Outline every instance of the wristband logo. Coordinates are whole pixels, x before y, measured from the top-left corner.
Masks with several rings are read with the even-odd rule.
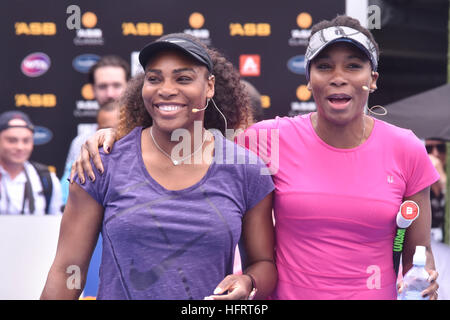
[[[131,22],[123,22],[122,25],[122,34],[125,36],[133,35],[136,36],[160,36],[164,33],[163,24],[161,23],[155,23],[139,22],[135,24]]]
[[[21,64],[21,70],[26,76],[31,77],[37,77],[42,75],[46,73],[50,67],[51,64],[49,56],[44,53],[40,52],[36,52],[28,55],[24,58]]]
[[[92,54],[83,54],[74,58],[72,62],[72,65],[75,70],[81,73],[88,73],[90,69],[93,65],[97,63],[100,58],[98,55]]]
[[[56,106],[57,100],[55,95],[53,94],[32,94],[26,95],[28,94],[18,93],[20,94],[15,94],[15,106],[18,107],[41,107],[52,108]]]
[[[16,35],[39,36],[55,36],[57,29],[55,23],[51,22],[32,22],[28,23],[24,22],[15,22],[15,31]]]
[[[205,21],[205,17],[201,13],[197,12],[193,12],[189,17],[189,24],[191,28],[187,29],[184,30],[184,33],[189,34],[198,38],[204,43],[207,45],[211,45],[210,31],[207,29],[202,28],[204,25]]]
[[[297,16],[296,20],[297,26],[301,29],[291,29],[291,37],[288,41],[289,46],[306,46],[311,32],[312,18],[310,14],[306,12],[302,12]]]
[[[242,25],[243,24],[237,23],[231,23],[229,24],[230,36],[245,36],[254,37],[252,36],[266,37],[271,35],[271,25],[268,23],[246,23]]]

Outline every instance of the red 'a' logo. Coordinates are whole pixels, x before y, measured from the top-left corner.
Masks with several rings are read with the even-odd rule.
[[[239,58],[240,66],[240,72],[241,76],[260,76],[260,70],[261,72],[260,63],[260,55],[240,55],[240,60]]]

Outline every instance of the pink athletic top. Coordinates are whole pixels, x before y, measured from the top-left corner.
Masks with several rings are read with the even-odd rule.
[[[362,145],[352,149],[338,149],[325,144],[314,131],[309,114],[292,118],[284,117],[257,123],[246,131],[247,136],[259,136],[259,141],[265,144],[262,137],[267,137],[267,152],[262,152],[262,144],[257,151],[255,140],[250,138],[245,144],[267,161],[274,173],[275,191],[274,205],[276,240],[276,262],[279,278],[277,287],[272,296],[273,299],[396,299],[396,279],[393,269],[393,242],[395,230],[395,218],[404,197],[411,196],[429,186],[439,178],[427,155],[424,145],[410,130],[402,129],[376,119],[372,133]],[[279,138],[279,164],[276,157],[277,143]]]

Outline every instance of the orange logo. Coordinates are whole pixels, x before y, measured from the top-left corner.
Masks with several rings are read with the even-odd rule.
[[[81,89],[81,94],[83,98],[83,99],[87,100],[91,100],[95,99],[95,97],[92,86],[89,82],[88,84],[83,85],[83,86]]]
[[[15,25],[15,29],[16,35],[20,35],[43,36],[52,36],[56,34],[56,24],[52,22],[33,22],[29,23],[23,22],[16,22]]]
[[[85,12],[82,16],[81,20],[84,27],[88,28],[92,28],[96,26],[97,22],[97,16],[92,12]]]
[[[23,94],[15,94],[15,103],[16,107],[55,107],[56,105],[56,96],[53,94],[29,94],[31,95]]]
[[[311,92],[308,90],[306,85],[301,85],[297,88],[296,93],[296,95],[299,100],[302,101],[308,101],[311,97]]]
[[[201,13],[195,12],[191,14],[189,18],[189,22],[190,26],[194,29],[198,29],[202,27],[203,26],[205,21],[204,17]]]
[[[267,109],[268,107],[269,109],[271,105],[271,101],[270,96],[266,95],[261,95],[261,104],[262,108]]]
[[[230,36],[270,36],[271,32],[271,25],[267,23],[246,23],[242,25],[243,24],[237,23],[230,23],[229,27],[230,31]]]
[[[309,28],[312,24],[312,18],[310,14],[306,12],[301,12],[297,17],[297,24],[300,28],[305,29]]]
[[[126,22],[122,23],[122,34],[125,36],[131,35],[138,36],[161,36],[163,33],[163,25],[160,23],[153,23],[139,22],[135,24],[131,22]]]

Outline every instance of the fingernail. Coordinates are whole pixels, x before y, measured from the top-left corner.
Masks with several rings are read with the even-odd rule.
[[[95,176],[93,176],[89,175],[89,179],[91,180],[92,183],[95,179]]]
[[[109,146],[106,147],[107,153],[110,153],[110,149],[111,150]]]
[[[209,296],[206,296],[206,298],[205,296],[203,300],[214,300],[213,297]]]
[[[221,288],[217,287],[214,291],[213,294],[218,294],[222,291]]]

